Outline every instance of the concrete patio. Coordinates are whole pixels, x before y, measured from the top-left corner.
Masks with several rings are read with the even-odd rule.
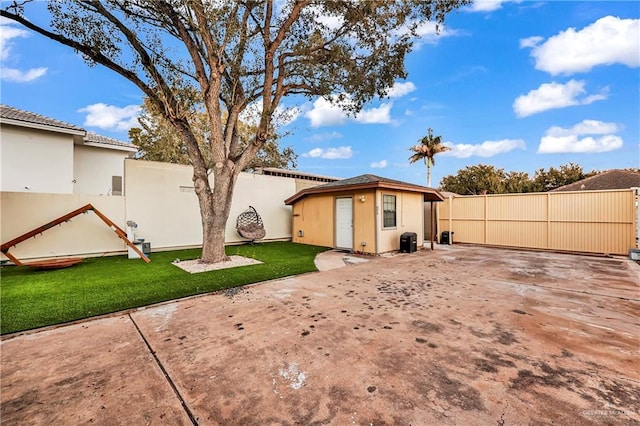
[[[7,337],[1,342],[1,421],[5,425],[145,424],[330,424],[389,425],[474,424],[501,425],[524,424],[638,424],[640,420],[640,266],[626,259],[509,250],[456,245],[436,246],[436,250],[374,258],[370,261],[202,296],[74,324]],[[334,251],[326,265],[341,266]]]

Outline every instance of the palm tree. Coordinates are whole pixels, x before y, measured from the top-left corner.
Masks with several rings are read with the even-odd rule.
[[[410,148],[413,153],[409,158],[410,165],[422,159],[427,167],[427,186],[431,188],[431,166],[435,164],[434,159],[435,155],[452,149],[443,145],[441,136],[434,136],[431,128],[428,129],[428,134],[418,141],[421,143]]]

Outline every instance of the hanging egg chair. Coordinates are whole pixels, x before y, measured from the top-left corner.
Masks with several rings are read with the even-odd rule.
[[[254,241],[263,239],[266,234],[262,219],[253,206],[249,206],[249,208],[239,215],[236,222],[236,229],[239,235],[249,240]]]

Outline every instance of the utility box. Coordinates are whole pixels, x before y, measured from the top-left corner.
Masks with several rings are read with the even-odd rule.
[[[440,244],[453,244],[453,236],[454,232],[446,231],[444,231],[441,233]]]
[[[400,252],[412,253],[417,251],[417,234],[412,232],[406,232],[401,235],[400,240]]]
[[[151,252],[151,246],[150,242],[143,242],[142,245],[142,251],[147,257]]]

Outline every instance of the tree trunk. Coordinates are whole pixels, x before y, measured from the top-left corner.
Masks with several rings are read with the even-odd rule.
[[[216,263],[228,260],[225,250],[225,231],[232,201],[233,189],[237,176],[235,175],[233,166],[215,168],[214,175],[214,187],[212,191],[208,181],[207,173],[197,172],[194,167],[194,182],[199,204],[202,221],[203,236],[202,253],[200,261],[204,263]]]

